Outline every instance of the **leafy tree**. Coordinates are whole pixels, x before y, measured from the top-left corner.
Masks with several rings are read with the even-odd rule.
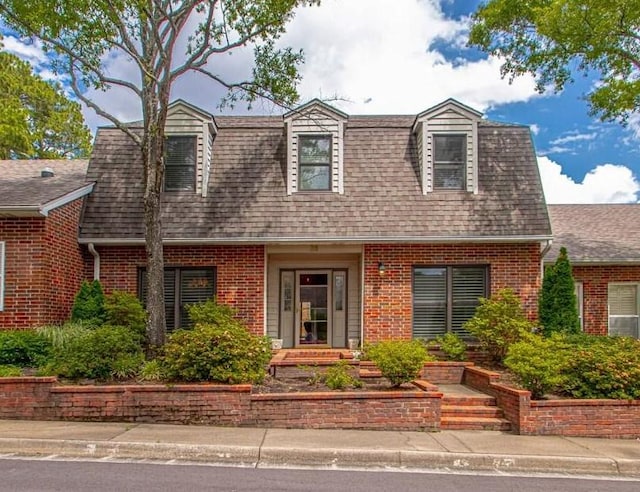
[[[34,73],[28,63],[9,53],[0,50],[0,158],[35,159],[88,157],[91,147],[91,135],[84,123],[79,104],[68,99],[59,84],[49,83]]]
[[[570,334],[580,333],[580,326],[574,282],[571,265],[568,257],[566,248],[562,247],[555,264],[546,268],[542,287],[539,298],[539,316],[540,322],[543,327],[543,333],[547,336],[555,332],[562,332]]]
[[[527,73],[534,74],[540,93],[550,85],[558,92],[572,79],[572,73],[597,73],[601,80],[587,95],[592,114],[598,114],[604,120],[618,120],[624,123],[640,106],[640,0],[489,0],[474,13],[469,43],[506,60],[502,66],[502,73],[512,78]]]
[[[163,277],[164,267],[160,207],[162,198],[164,130],[171,89],[174,83],[187,72],[197,72],[229,90],[222,102],[232,104],[240,99],[250,103],[261,97],[282,105],[292,105],[299,98],[295,86],[298,80],[297,65],[303,61],[302,53],[288,48],[276,48],[275,41],[285,30],[285,26],[297,6],[318,4],[319,0],[44,0],[33,2],[21,0],[4,0],[0,5],[0,17],[9,26],[24,35],[39,38],[55,56],[54,70],[69,74],[73,91],[80,100],[129,136],[139,149],[144,168],[143,196],[147,267],[149,321],[147,327],[149,343],[154,347],[163,345],[166,332]],[[87,96],[86,87],[107,90],[114,85],[132,93],[139,100],[142,117],[142,131],[136,131]],[[246,45],[253,46],[254,66],[248,80],[228,80],[212,62]],[[106,71],[103,60],[119,55],[132,61],[138,71],[131,79],[117,78]]]

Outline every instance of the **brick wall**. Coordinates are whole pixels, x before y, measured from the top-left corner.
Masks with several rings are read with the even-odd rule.
[[[253,333],[260,335],[264,334],[264,246],[164,246],[164,260],[166,266],[187,267],[216,267],[217,297],[219,302],[234,307]],[[138,270],[146,265],[146,254],[143,246],[118,247],[101,247],[96,248],[100,255],[101,264],[100,279],[106,293],[115,290],[123,290],[138,295]],[[88,269],[92,279],[93,269],[93,262],[89,260]]]
[[[82,279],[84,266],[81,251],[77,241],[79,218],[83,199],[79,199],[50,212],[49,217],[0,218],[0,241],[5,241],[5,285],[4,310],[0,312],[0,328],[28,328],[45,324],[60,323],[68,319],[73,300]]]
[[[340,429],[404,430],[438,430],[440,423],[441,393],[412,391],[392,391],[383,393],[358,392],[337,394],[329,392],[323,393],[252,395],[253,419],[248,425],[291,428]]]
[[[537,318],[537,298],[540,285],[540,246],[537,242],[526,244],[443,244],[439,245],[399,244],[379,244],[365,245],[365,265],[364,325],[366,342],[372,342],[392,338],[410,339],[412,335],[412,270],[413,266],[488,265],[491,288],[491,293],[506,287],[512,288],[521,297],[526,312],[531,319]],[[378,272],[379,261],[385,263],[385,274],[381,277]]]
[[[640,265],[620,266],[621,265],[597,266],[575,265],[573,269],[574,280],[583,283],[583,303],[584,329],[587,333],[599,335],[608,335],[608,283],[613,282],[635,282],[640,283]]]

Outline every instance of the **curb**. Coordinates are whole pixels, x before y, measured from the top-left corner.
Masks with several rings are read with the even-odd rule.
[[[476,471],[511,473],[548,473],[640,477],[640,460],[626,459],[527,455],[502,455],[421,451],[389,450],[284,448],[276,447],[207,445],[130,442],[0,438],[0,457],[49,457],[101,459],[143,460],[196,462],[219,465],[266,468],[281,468],[289,466],[311,468],[378,468],[412,470],[436,470],[461,472]]]

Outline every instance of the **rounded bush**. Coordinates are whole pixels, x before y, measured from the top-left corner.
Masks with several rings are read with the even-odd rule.
[[[425,362],[432,359],[424,345],[421,341],[417,340],[408,341],[400,340],[390,340],[377,343],[367,348],[367,358],[375,363],[380,370],[383,377],[389,380],[393,387],[398,387],[404,383],[408,383],[419,377],[421,371]]]
[[[51,348],[51,344],[47,338],[32,330],[14,330],[10,331],[0,331],[0,365],[10,365],[22,367],[32,367],[42,364],[49,356]]]
[[[266,367],[271,357],[269,338],[252,335],[236,320],[230,319],[220,325],[201,323],[191,330],[179,330],[169,336],[161,358],[162,373],[170,380],[177,381],[202,382],[206,381],[231,384],[250,383],[260,383],[266,375]]]

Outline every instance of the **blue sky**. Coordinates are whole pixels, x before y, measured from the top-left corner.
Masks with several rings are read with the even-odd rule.
[[[350,114],[416,114],[450,96],[484,113],[488,119],[525,124],[531,127],[547,201],[552,203],[601,202],[637,202],[640,198],[640,117],[632,120],[628,129],[613,123],[603,123],[589,115],[583,95],[595,81],[577,74],[575,84],[567,86],[561,94],[536,94],[532,77],[520,77],[511,85],[499,75],[500,61],[467,47],[468,17],[478,6],[478,0],[324,0],[321,6],[299,9],[281,43],[305,50],[306,62],[301,69],[302,81],[300,87],[302,102],[315,97],[333,99],[330,103]],[[221,114],[217,106],[223,91],[202,77],[191,75],[183,78],[173,89],[171,97],[182,98],[215,114]],[[123,120],[134,120],[140,117],[139,103],[129,94],[111,91],[88,93],[91,97],[110,112]],[[36,45],[10,37],[4,39],[5,47],[28,60],[45,76],[52,76],[47,70],[46,58]],[[251,64],[251,52],[246,51],[212,61],[216,71],[237,77],[245,77]],[[104,60],[109,74],[135,80],[135,69],[123,58],[116,55]],[[92,128],[105,123],[87,109],[84,115]],[[257,105],[252,111],[262,113],[275,111],[272,107]],[[237,107],[234,112],[246,114],[247,108]]]

